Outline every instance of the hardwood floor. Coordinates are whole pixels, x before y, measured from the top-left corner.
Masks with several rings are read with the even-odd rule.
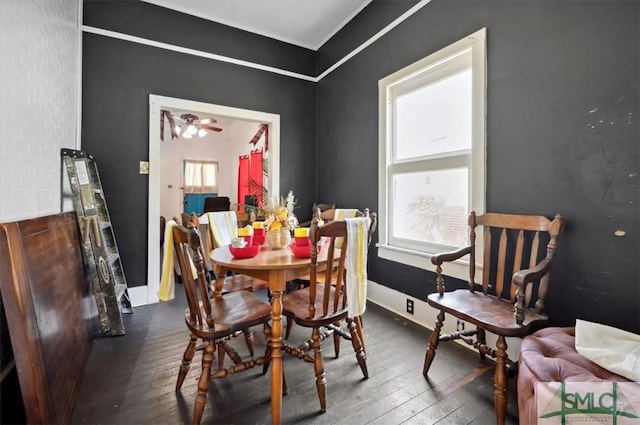
[[[481,425],[494,423],[492,363],[480,364],[478,356],[469,350],[452,343],[441,343],[428,380],[420,374],[429,331],[370,303],[364,317],[364,326],[370,379],[363,379],[349,341],[342,341],[340,359],[334,359],[332,339],[323,343],[328,394],[326,413],[320,414],[312,364],[284,355],[284,368],[289,393],[283,399],[283,424],[342,424],[347,425],[370,424],[470,424]],[[190,423],[200,366],[201,354],[197,353],[181,392],[174,391],[178,368],[189,337],[183,318],[185,303],[182,287],[177,285],[175,301],[134,308],[134,313],[125,317],[126,335],[98,339],[94,343],[77,403],[72,418],[71,424],[173,424]],[[202,424],[270,424],[269,375],[262,375],[260,366],[249,371],[211,382]],[[509,405],[507,424],[518,424],[515,378],[509,381]],[[310,330],[294,327],[290,338],[291,342],[307,340]],[[243,338],[234,338],[233,344],[241,355],[248,355]],[[264,350],[262,328],[255,328],[256,350]]]

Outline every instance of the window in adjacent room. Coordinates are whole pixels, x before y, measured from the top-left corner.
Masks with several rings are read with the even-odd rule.
[[[184,193],[218,193],[218,161],[206,161],[184,160]]]
[[[423,268],[430,268],[430,255],[455,249],[468,244],[468,232],[467,219],[469,211],[484,212],[485,192],[485,148],[486,60],[485,47],[486,29],[475,33],[379,81],[380,162],[379,179],[379,210],[380,226],[378,252],[381,257]]]

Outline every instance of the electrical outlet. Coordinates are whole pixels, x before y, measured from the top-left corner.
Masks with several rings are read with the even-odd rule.
[[[457,331],[464,331],[465,327],[465,323],[463,321],[457,320],[457,326],[456,324]]]
[[[410,299],[407,299],[406,302],[406,309],[407,313],[412,314],[414,314],[414,301]]]

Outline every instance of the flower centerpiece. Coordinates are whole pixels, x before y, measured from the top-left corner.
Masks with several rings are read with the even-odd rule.
[[[278,249],[285,248],[291,242],[291,233],[298,225],[298,221],[293,211],[296,201],[292,191],[289,192],[286,198],[281,198],[279,202],[270,202],[268,206],[262,209],[265,217],[264,226],[266,230],[266,240],[268,245],[273,249]]]

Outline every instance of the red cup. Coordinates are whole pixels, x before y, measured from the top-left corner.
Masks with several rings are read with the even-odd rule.
[[[246,236],[238,236],[241,238],[245,240],[246,241],[246,245],[244,246],[252,246],[253,244],[253,235],[250,235]]]
[[[254,228],[253,233],[254,236],[265,236],[266,234],[266,230],[263,228]]]

